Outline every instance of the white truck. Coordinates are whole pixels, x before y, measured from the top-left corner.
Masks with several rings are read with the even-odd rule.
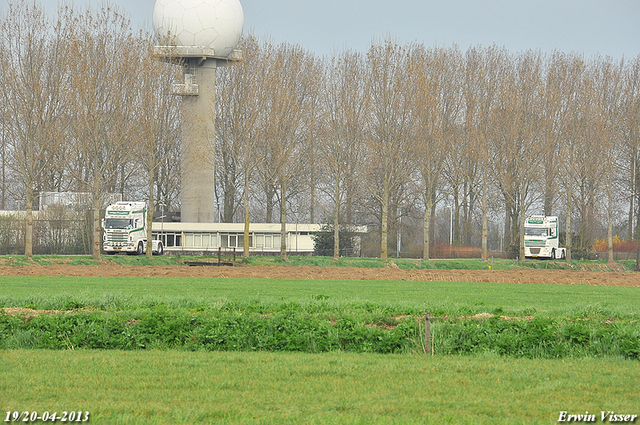
[[[108,206],[105,213],[105,217],[102,221],[102,226],[104,230],[103,243],[103,250],[108,254],[114,254],[120,252],[125,252],[131,255],[137,255],[145,253],[146,249],[148,234],[146,216],[147,210],[145,202],[130,202],[126,201],[116,203]],[[154,253],[158,255],[162,255],[164,250],[163,243],[159,240],[152,240],[152,248]]]
[[[537,258],[564,259],[566,256],[566,248],[559,247],[559,242],[558,217],[554,216],[530,216],[525,221],[524,231],[525,253],[525,258]]]

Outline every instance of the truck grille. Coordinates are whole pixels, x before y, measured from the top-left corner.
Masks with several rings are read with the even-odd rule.
[[[532,255],[537,255],[539,254],[541,249],[539,248],[530,248],[530,251]]]
[[[128,240],[128,233],[126,232],[111,232],[107,233],[107,243],[111,244],[113,246],[124,246],[127,244]]]
[[[543,247],[546,245],[546,241],[542,240],[525,240],[525,246],[530,247]]]

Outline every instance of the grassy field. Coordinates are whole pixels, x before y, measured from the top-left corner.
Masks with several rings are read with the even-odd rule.
[[[169,351],[126,352],[118,351],[0,351],[0,405],[4,411],[25,410],[50,411],[76,410],[90,411],[92,424],[186,424],[199,423],[246,424],[556,424],[561,410],[576,414],[595,413],[600,420],[600,411],[613,410],[617,413],[638,413],[640,369],[634,361],[605,361],[588,359],[571,361],[525,360],[486,358],[334,353],[312,355],[279,353],[189,353]]]
[[[370,304],[389,309],[392,314],[415,314],[429,312],[438,315],[457,315],[499,311],[509,315],[529,315],[539,313],[551,316],[575,315],[588,311],[614,317],[633,316],[640,313],[640,289],[632,287],[606,287],[583,285],[523,285],[488,283],[395,281],[263,279],[255,278],[155,278],[135,277],[119,278],[97,277],[22,277],[0,276],[0,307],[26,307],[40,309],[90,308],[104,310],[113,310],[156,306],[162,304],[173,308],[204,309],[216,309],[231,302],[239,306],[260,304],[268,309],[270,305],[289,303],[326,306],[337,309],[343,309],[355,304]]]
[[[2,276],[0,280],[0,307],[66,311],[71,314],[44,315],[22,319],[0,312],[0,348],[72,348],[157,349],[320,352],[342,350],[358,352],[401,353],[425,351],[423,315],[428,312],[433,316],[434,349],[441,354],[501,355],[511,357],[554,358],[602,357],[640,359],[640,329],[637,325],[640,301],[640,289],[632,287],[603,287],[583,285],[527,285],[451,282],[383,281],[194,278],[16,277]]]
[[[456,282],[323,281],[264,279],[53,277],[0,277],[0,307],[46,310],[73,310],[73,314],[22,318],[0,313],[0,344],[12,348],[0,351],[0,413],[17,410],[58,411],[90,411],[92,423],[107,424],[223,423],[228,424],[443,424],[556,424],[561,411],[577,414],[607,412],[640,414],[637,401],[640,397],[638,360],[624,360],[620,354],[591,354],[580,347],[591,344],[607,345],[612,341],[607,332],[620,329],[639,350],[640,288],[575,285],[524,285]],[[174,341],[147,341],[146,350],[137,345],[128,350],[79,349],[85,341],[108,331],[115,337],[162,322],[161,332],[172,332],[177,324],[198,322],[199,328],[188,328],[192,338],[209,338],[214,321],[223,318],[220,329],[272,320],[276,334],[287,332],[286,323],[325,323],[329,331],[350,323],[349,337],[357,341],[367,335],[377,339],[400,330],[404,319],[409,325],[426,312],[433,313],[437,356],[426,356],[417,349],[403,349],[401,354],[354,353],[345,348],[326,353],[282,352],[223,352],[215,345],[194,345],[192,349],[172,349]],[[567,350],[563,359],[503,357],[494,346],[511,344],[507,338],[529,338],[534,332],[551,332]],[[461,337],[473,356],[442,355]],[[42,338],[57,341],[57,350],[19,349],[41,344]],[[514,317],[508,320],[460,318],[483,313]],[[237,337],[244,342],[255,330]],[[370,324],[392,325],[390,331]],[[30,324],[41,326],[35,330],[20,327]],[[49,337],[40,329],[55,328]],[[5,334],[19,328],[18,334]],[[406,333],[399,336],[406,344]]]
[[[459,269],[478,270],[492,268],[496,270],[508,270],[520,267],[538,269],[584,270],[607,271],[612,270],[606,260],[593,260],[573,261],[570,265],[562,261],[530,260],[525,261],[501,259],[491,259],[487,262],[476,259],[464,259],[423,261],[418,259],[392,258],[388,260],[401,269],[435,269],[454,270]],[[22,266],[34,263],[41,265],[61,264],[80,265],[96,265],[106,261],[117,264],[142,266],[149,265],[183,265],[189,261],[217,262],[217,256],[199,256],[165,255],[160,257],[132,256],[122,255],[110,256],[104,255],[100,261],[88,256],[63,256],[43,255],[34,257],[31,261],[21,256],[0,256],[0,265]],[[385,262],[377,258],[356,258],[344,257],[335,263],[331,257],[305,256],[291,256],[285,261],[276,256],[253,256],[248,259],[243,259],[238,255],[236,266],[275,265],[331,267],[383,268],[389,266],[390,262]],[[633,271],[635,267],[635,260],[625,260],[616,262],[615,271]]]

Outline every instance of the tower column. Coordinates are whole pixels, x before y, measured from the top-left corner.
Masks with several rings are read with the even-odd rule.
[[[213,223],[215,219],[215,202],[214,183],[215,161],[215,105],[216,86],[215,75],[217,66],[216,59],[199,60],[189,59],[185,65],[185,85],[176,88],[175,93],[183,96],[183,108],[182,151],[181,168],[182,172],[181,203],[181,222]]]
[[[193,223],[213,223],[215,219],[215,162],[216,68],[242,60],[242,52],[235,49],[241,39],[244,23],[244,14],[239,0],[156,0],[153,12],[153,26],[161,44],[153,48],[153,56],[157,59],[183,67],[184,81],[171,86],[173,94],[181,96],[183,101],[181,165],[181,221]]]

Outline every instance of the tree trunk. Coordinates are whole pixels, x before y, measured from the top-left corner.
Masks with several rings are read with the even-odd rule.
[[[637,250],[636,265],[635,271],[640,272],[640,245],[639,245]],[[640,224],[640,214],[639,214],[635,216],[636,224],[636,233],[638,228],[638,227]]]
[[[572,237],[571,228],[571,203],[570,199],[572,195],[571,190],[569,193],[567,202],[566,225],[565,245],[566,249],[566,260],[565,258],[567,264],[571,264],[572,259],[571,258]]]
[[[430,218],[431,216],[429,227],[430,227],[430,231],[429,240],[434,240],[435,242],[435,227],[436,205],[436,201],[435,196],[432,200],[433,204],[431,208],[431,213]]]
[[[430,231],[431,215],[432,205],[425,205],[425,210],[423,226],[423,239],[424,244],[423,249],[423,260],[430,260],[430,251],[429,253],[430,245]]]
[[[100,204],[99,199],[94,199],[93,212],[93,242],[92,257],[95,259],[99,259],[101,255],[100,247],[101,241],[101,234],[100,209]]]
[[[389,192],[388,188],[384,187],[383,190],[383,195],[381,205],[382,209],[381,214],[381,254],[380,256],[381,260],[386,262],[388,259],[388,224]]]
[[[227,177],[225,184],[224,193],[224,197],[222,221],[224,223],[234,223],[235,201],[235,196],[236,192],[234,187],[233,189],[233,183],[230,183]]]
[[[250,251],[249,236],[250,220],[249,197],[249,171],[245,169],[244,194],[244,237],[243,258],[249,258],[250,254],[249,249]]]
[[[266,204],[266,220],[265,218],[266,223],[272,223],[273,221],[273,216],[274,202],[273,200],[274,196],[274,192],[272,187],[269,183],[265,186]]]
[[[609,170],[607,194],[608,194],[608,231],[607,235],[608,243],[608,263],[614,263],[613,250],[613,180],[613,170]]]
[[[526,259],[525,245],[524,236],[524,226],[526,218],[525,215],[525,209],[521,208],[520,218],[519,235],[519,257],[520,261],[525,261]]]
[[[154,191],[154,180],[152,177],[149,182],[148,194],[149,198],[148,209],[145,219],[146,219],[146,237],[147,241],[146,246],[146,256],[150,259],[153,255],[153,246],[152,242],[153,238],[152,233],[153,218],[155,206]]]
[[[487,205],[486,194],[487,190],[486,185],[486,176],[483,178],[481,206],[483,216],[482,221],[482,225],[481,246],[482,244],[481,253],[481,261],[488,261],[488,246],[487,248],[488,230]]]
[[[351,182],[348,182],[346,187],[345,210],[345,224],[349,225],[353,224],[352,212],[353,206],[353,199],[354,195],[352,186]]]
[[[507,251],[511,243],[511,205],[507,202],[505,205],[505,223],[503,239],[503,246],[505,251]]]
[[[286,229],[286,185],[283,180],[281,184],[280,208],[281,230],[281,239],[280,258],[286,261],[287,257],[286,250],[287,250],[286,237],[287,234]]]
[[[553,178],[555,173],[548,172],[544,175],[546,176],[545,180],[544,199],[543,213],[546,217],[552,215],[553,203],[555,191],[554,182]]]
[[[634,226],[635,222],[635,214],[636,190],[636,186],[637,178],[636,171],[637,161],[635,153],[633,153],[632,163],[631,178],[631,193],[630,200],[628,225],[629,229],[629,240],[634,240],[635,238]]]
[[[453,233],[451,237],[453,244],[460,241],[460,209],[459,196],[457,190],[454,196],[454,203],[455,209],[453,213],[454,214],[453,223],[453,229],[451,230]]]
[[[310,207],[309,211],[310,217],[310,223],[315,223],[315,212],[316,194],[316,190],[315,175],[314,168],[312,168],[312,172],[310,188]]]
[[[25,241],[25,258],[31,259],[33,255],[33,194],[31,190],[27,188],[26,211]]]
[[[340,252],[339,235],[339,225],[340,203],[340,190],[339,179],[336,179],[335,186],[335,191],[334,195],[335,199],[334,210],[334,219],[333,223],[334,229],[334,246],[333,261],[335,262],[339,261]]]

